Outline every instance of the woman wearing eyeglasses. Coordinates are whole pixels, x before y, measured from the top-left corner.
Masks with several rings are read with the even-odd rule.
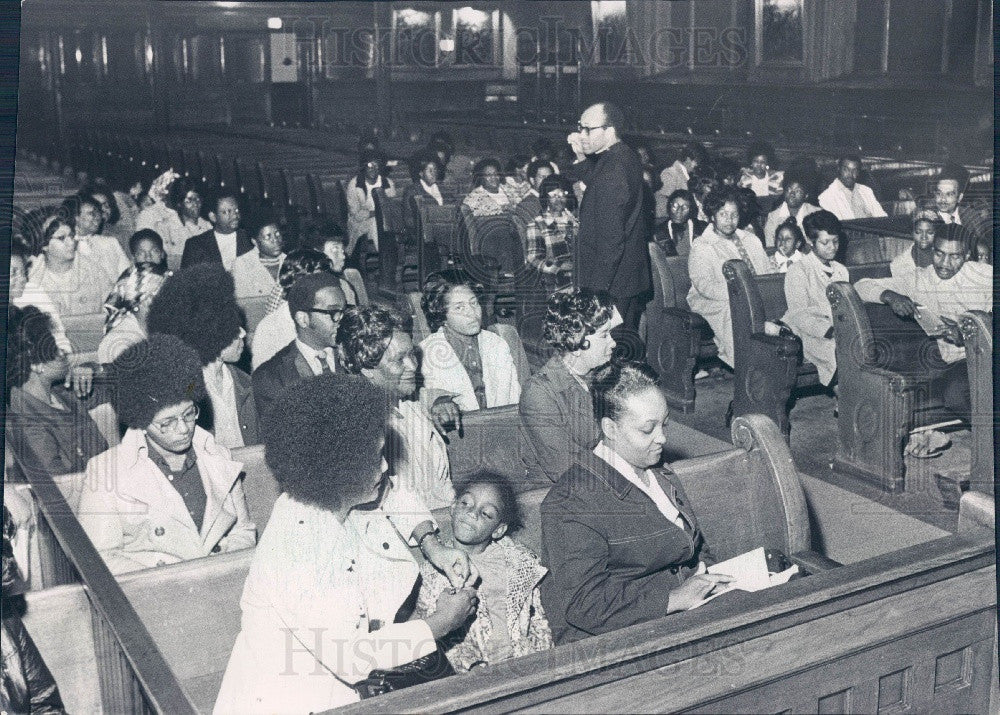
[[[257,529],[250,520],[240,477],[242,467],[208,432],[195,425],[199,412],[196,404],[206,396],[199,355],[177,337],[155,334],[128,349],[111,364],[117,382],[114,401],[117,415],[128,428],[119,445],[91,459],[86,468],[86,479],[77,510],[79,521],[112,572],[117,574],[255,546]]]

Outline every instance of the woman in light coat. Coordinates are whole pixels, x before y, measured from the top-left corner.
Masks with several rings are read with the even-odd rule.
[[[821,210],[808,215],[804,220],[805,234],[812,250],[787,269],[784,286],[787,310],[782,319],[802,341],[804,358],[816,366],[821,384],[830,386],[836,371],[836,360],[831,307],[825,290],[831,282],[845,282],[850,279],[846,267],[833,259],[839,247],[840,222],[831,212]]]
[[[516,367],[509,347],[504,339],[493,333],[482,329],[482,310],[474,283],[468,275],[461,271],[448,270],[432,274],[425,283],[421,303],[429,325],[434,332],[420,343],[422,358],[421,368],[425,388],[450,394],[463,412],[519,403],[520,385]]]
[[[194,425],[198,415],[197,403],[205,394],[197,353],[173,336],[153,334],[150,339],[128,348],[111,366],[116,378],[115,407],[119,418],[129,427],[119,445],[89,460],[77,508],[79,522],[114,574],[254,547],[257,531],[249,516],[240,476],[243,467],[209,433]]]
[[[744,260],[755,274],[773,273],[773,265],[756,234],[738,228],[740,221],[740,203],[738,191],[732,187],[722,186],[712,191],[703,204],[711,222],[699,238],[691,244],[688,266],[691,284],[687,297],[689,307],[704,318],[713,330],[720,360],[731,366],[733,362],[733,341],[728,289],[722,270],[724,263],[730,259]]]
[[[374,189],[380,188],[384,190],[387,196],[395,196],[395,184],[385,175],[385,159],[378,151],[363,152],[361,157],[359,172],[345,187],[346,198],[348,209],[348,256],[352,256],[362,238],[366,238],[374,244],[374,248],[378,251],[379,241],[375,209]]]

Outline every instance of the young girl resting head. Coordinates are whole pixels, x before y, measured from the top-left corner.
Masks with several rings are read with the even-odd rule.
[[[505,478],[497,474],[480,472],[455,485],[457,497],[451,508],[452,544],[469,555],[481,574],[478,590],[479,602],[476,612],[465,626],[446,636],[441,645],[453,667],[459,672],[550,648],[552,644],[551,633],[543,612],[537,585],[547,570],[539,564],[538,556],[509,536],[522,525],[514,489]],[[449,587],[448,579],[427,562],[420,567],[423,579],[416,610],[420,618],[433,613],[438,596]]]

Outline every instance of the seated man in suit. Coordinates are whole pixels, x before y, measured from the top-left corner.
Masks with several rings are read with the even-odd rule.
[[[252,383],[257,411],[263,426],[275,401],[288,387],[307,377],[336,372],[337,366],[335,351],[337,330],[346,305],[346,299],[337,277],[326,271],[301,276],[287,291],[288,308],[295,323],[296,338],[253,372]]]
[[[213,229],[192,237],[185,242],[181,262],[181,268],[205,262],[220,262],[227,271],[232,271],[236,258],[252,250],[255,246],[245,232],[239,230],[240,222],[240,209],[236,197],[228,193],[222,193],[215,200],[215,211],[208,214],[213,223]]]
[[[876,198],[871,188],[857,182],[862,169],[861,159],[854,155],[848,155],[841,158],[838,163],[838,176],[819,196],[820,207],[832,213],[841,221],[855,219],[885,217],[886,213]]]
[[[981,242],[990,243],[992,239],[992,226],[988,215],[970,206],[960,205],[969,179],[969,172],[962,166],[955,164],[944,165],[934,182],[934,204],[939,218],[946,224],[957,224],[963,226],[971,233],[975,249]]]
[[[961,313],[971,310],[992,312],[992,269],[988,264],[969,261],[971,238],[965,227],[952,224],[938,228],[935,234],[932,265],[916,269],[916,276],[858,280],[855,286],[859,296],[863,301],[886,303],[899,317],[914,317],[919,312],[940,316],[942,328],[930,337],[936,337],[936,350],[913,356],[933,375],[933,392],[940,395],[948,408],[966,422],[970,417],[971,404],[963,338],[957,322]]]

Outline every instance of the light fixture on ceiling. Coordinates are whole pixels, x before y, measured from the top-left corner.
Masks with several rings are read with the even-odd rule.
[[[449,53],[454,52],[455,46],[455,42],[453,38],[449,37],[442,37],[439,42],[439,48],[442,53]]]
[[[273,30],[281,30],[283,27],[283,23],[282,18],[278,17],[269,17],[267,20],[267,25],[268,29]]]

